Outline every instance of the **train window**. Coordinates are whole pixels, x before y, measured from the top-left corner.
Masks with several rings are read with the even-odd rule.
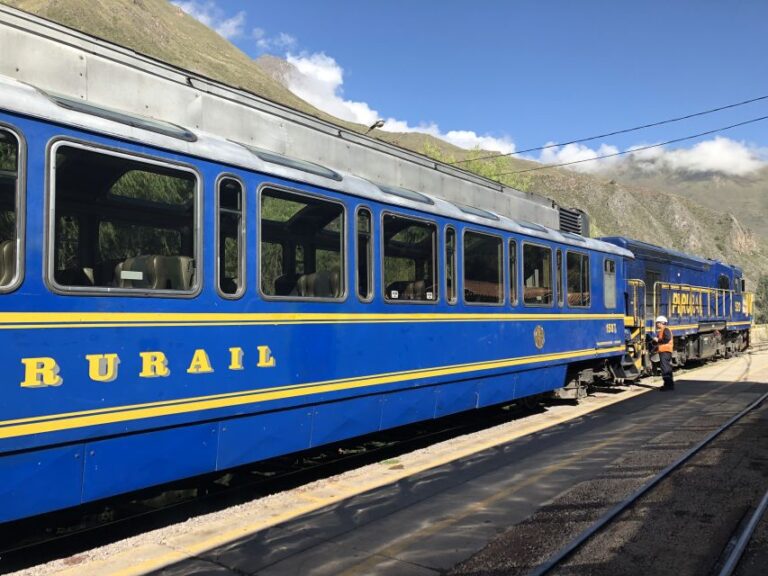
[[[568,251],[566,257],[567,295],[568,306],[573,307],[590,307],[590,277],[589,256],[585,254]]]
[[[372,267],[373,259],[372,228],[372,218],[370,210],[366,208],[359,208],[357,212],[357,289],[358,297],[363,301],[370,301],[373,296],[373,271]]]
[[[265,162],[278,165],[305,172],[311,174],[339,181],[342,181],[342,176],[336,172],[324,166],[311,162],[287,156],[245,144],[238,143],[260,159]]]
[[[510,281],[510,302],[513,306],[518,304],[517,281],[517,249],[515,240],[509,240],[509,259]]]
[[[457,262],[456,239],[456,233],[454,228],[450,226],[446,228],[445,247],[445,260],[446,280],[447,300],[449,304],[455,304],[457,300],[457,281],[456,274]]]
[[[191,293],[201,284],[195,264],[199,248],[198,238],[197,177],[191,170],[73,143],[58,143],[52,150],[52,164],[50,256],[48,263],[48,277],[57,289],[68,291],[98,290],[118,294],[125,292]]]
[[[433,200],[427,196],[418,192],[411,190],[395,186],[390,186],[382,184],[376,184],[382,192],[402,198],[421,203],[432,205],[435,204]]]
[[[532,244],[523,243],[523,300],[526,305],[544,305],[548,306],[553,303],[552,284],[552,250],[546,247]]]
[[[498,221],[499,217],[491,212],[477,207],[462,204],[458,203],[453,204],[461,211],[467,214],[491,220]]]
[[[159,120],[146,117],[132,115],[128,113],[96,105],[80,100],[50,93],[42,92],[60,107],[95,116],[112,121],[190,142],[197,142],[197,137],[192,132],[180,126]]]
[[[615,260],[609,259],[604,259],[604,303],[607,308],[616,308],[616,264]]]
[[[556,274],[558,306],[563,306],[564,302],[563,277],[562,249],[557,249],[556,254]]]
[[[387,301],[414,301],[437,302],[436,252],[437,230],[435,223],[428,222],[391,214],[384,214],[382,232],[383,240],[383,275],[385,291],[384,296]]]
[[[19,140],[13,133],[0,128],[0,291],[7,291],[16,286],[20,280],[20,255],[17,250],[17,245],[21,236],[19,232],[21,215],[19,210],[20,196],[20,145]]]
[[[344,243],[344,206],[338,202],[323,198],[276,189],[264,189],[261,194],[260,215],[260,233],[261,291],[266,297],[298,299],[342,299],[345,294],[345,278],[343,249]]]
[[[730,288],[730,282],[729,278],[725,275],[724,274],[720,274],[718,278],[718,288],[722,290],[729,290]]]
[[[217,284],[220,294],[229,298],[242,296],[244,288],[244,259],[245,227],[243,203],[244,199],[242,183],[233,178],[225,177],[220,180],[217,187],[218,201],[217,258]]]
[[[477,232],[465,231],[463,241],[464,299],[466,303],[502,303],[504,299],[503,276],[503,246],[501,238]]]

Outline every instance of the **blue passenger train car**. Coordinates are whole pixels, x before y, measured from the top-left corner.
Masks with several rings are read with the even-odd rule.
[[[741,268],[717,261],[706,259],[623,237],[607,237],[601,239],[632,251],[634,259],[625,261],[627,328],[634,333],[628,337],[638,349],[646,352],[643,362],[647,371],[651,368],[650,356],[645,349],[640,334],[654,331],[654,319],[661,315],[667,317],[675,339],[673,361],[676,365],[684,365],[687,360],[729,356],[747,348],[749,344],[749,331],[752,320],[752,294],[746,292]]]
[[[625,247],[554,230],[405,189],[382,186],[347,173],[159,121],[141,118],[48,94],[21,83],[0,78],[0,356],[4,368],[0,398],[0,523],[165,482],[228,468],[383,429],[539,394],[579,395],[586,382],[618,371],[625,354],[623,289],[632,255]]]

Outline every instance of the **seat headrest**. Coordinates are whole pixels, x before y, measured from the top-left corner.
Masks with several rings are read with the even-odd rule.
[[[121,287],[131,288],[188,290],[192,287],[194,272],[194,261],[191,257],[183,256],[142,255],[129,258],[116,266],[115,271],[116,284]]]
[[[12,240],[7,240],[0,243],[0,285],[4,286],[10,284],[14,277],[16,272],[16,242]]]

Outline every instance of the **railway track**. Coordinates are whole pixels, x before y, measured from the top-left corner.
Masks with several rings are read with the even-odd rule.
[[[762,407],[768,399],[768,393],[765,393],[720,427],[709,434],[705,438],[644,484],[627,498],[610,508],[606,513],[530,572],[530,576],[542,576],[546,574],[601,574],[600,570],[586,558],[588,554],[584,549],[590,543],[595,548],[618,550],[624,555],[633,556],[631,538],[624,540],[622,535],[618,544],[611,533],[620,534],[620,529],[613,530],[620,520],[633,518],[636,522],[641,513],[634,513],[636,508],[646,505],[653,495],[653,491],[664,485],[674,474],[679,473],[698,455],[712,446],[721,435]],[[718,573],[722,576],[730,576],[736,569],[742,554],[746,548],[753,530],[763,516],[768,505],[768,494],[765,495],[747,521],[738,522],[728,543],[715,564],[713,573]],[[607,572],[621,573],[621,569],[614,566],[603,566]],[[669,573],[662,570],[657,573]]]
[[[744,525],[743,529],[739,531],[732,540],[733,545],[729,546],[730,550],[725,559],[719,572],[719,576],[730,576],[736,573],[739,567],[743,556],[759,523],[762,521],[768,509],[768,490],[764,495]]]

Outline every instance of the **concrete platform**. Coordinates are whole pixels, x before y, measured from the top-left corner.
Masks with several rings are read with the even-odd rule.
[[[539,508],[580,482],[598,476],[614,461],[668,433],[685,429],[687,422],[706,420],[716,427],[764,392],[768,383],[768,353],[747,355],[701,368],[679,378],[675,393],[657,393],[652,383],[623,393],[593,398],[578,407],[558,407],[549,413],[514,423],[498,432],[437,448],[407,463],[385,462],[350,480],[328,481],[310,490],[297,490],[289,505],[275,512],[266,503],[262,514],[252,512],[241,516],[235,511],[207,522],[203,518],[144,544],[129,545],[117,554],[95,554],[63,572],[74,574],[158,574],[169,575],[204,574],[399,575],[441,575],[488,545],[499,533],[533,515]],[[681,452],[707,433],[690,432],[673,447]]]

